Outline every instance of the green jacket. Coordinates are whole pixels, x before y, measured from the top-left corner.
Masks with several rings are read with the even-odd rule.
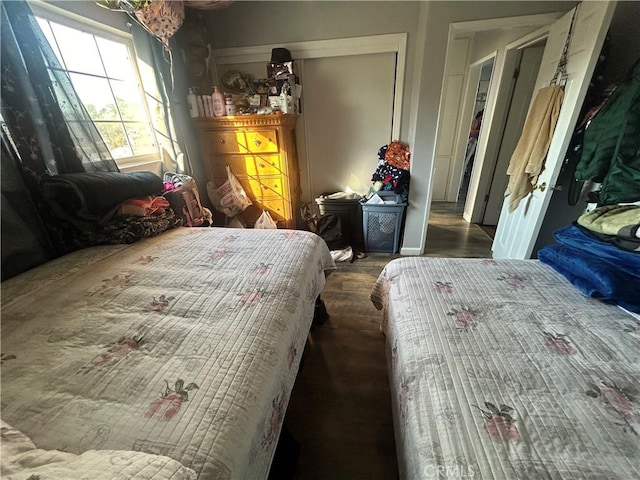
[[[582,154],[576,169],[575,178],[582,181],[591,180],[602,184],[598,195],[598,205],[607,205],[640,200],[640,61],[636,66],[630,79],[615,90],[607,102],[591,121],[590,125],[585,129]]]

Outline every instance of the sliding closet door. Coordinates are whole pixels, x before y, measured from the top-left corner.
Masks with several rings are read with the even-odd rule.
[[[310,187],[302,195],[311,201],[323,192],[351,190],[365,194],[371,184],[370,179],[377,166],[377,153],[380,147],[391,141],[396,53],[383,53],[312,59],[304,59],[303,83],[304,113],[306,136],[307,179],[302,178],[302,184]]]

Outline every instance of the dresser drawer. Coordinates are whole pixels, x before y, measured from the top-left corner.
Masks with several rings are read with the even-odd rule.
[[[234,175],[265,176],[277,176],[283,174],[286,170],[279,155],[238,155],[218,156],[210,155],[208,161],[208,169],[212,176],[217,177],[226,176],[226,165],[229,165]]]
[[[248,177],[239,179],[249,195],[257,199],[280,198],[288,198],[289,195],[285,184],[285,180],[281,177],[264,177],[260,178],[252,177]]]
[[[248,176],[236,175],[236,177],[248,196],[253,201],[262,202],[273,199],[278,200],[290,201],[290,196],[288,192],[288,186],[286,178],[278,177],[269,177],[259,178]],[[227,179],[225,170],[224,175],[214,175],[213,182],[216,188],[219,188]]]
[[[230,154],[237,153],[278,153],[278,145],[277,130],[273,129],[263,129],[261,130],[240,130],[233,132],[218,132],[212,133],[208,143],[208,150],[212,153]]]
[[[275,220],[284,220],[291,217],[288,206],[288,202],[286,202],[281,198],[277,199],[264,199],[260,204],[263,208],[267,210],[271,213]]]

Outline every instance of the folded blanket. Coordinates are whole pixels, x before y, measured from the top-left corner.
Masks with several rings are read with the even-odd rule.
[[[548,265],[561,274],[583,293],[589,297],[611,302],[635,312],[640,312],[640,297],[639,292],[640,276],[627,273],[618,269],[610,263],[579,250],[563,246],[546,246],[538,252],[538,259]]]
[[[625,250],[640,251],[640,205],[627,204],[623,205],[606,205],[598,207],[593,210],[582,215],[577,219],[576,223],[585,229],[591,234],[601,240],[615,245]]]
[[[587,296],[617,304],[634,312],[640,312],[640,254],[623,250],[609,243],[600,241],[585,232],[579,227],[572,225],[558,230],[553,234],[560,245],[547,246],[538,252],[538,259],[564,276],[577,288]]]
[[[636,276],[640,275],[640,253],[636,253],[623,250],[613,244],[600,240],[580,227],[575,225],[571,225],[554,231],[554,237],[558,244],[582,251],[594,257],[610,263],[618,269],[622,271]]]
[[[151,171],[140,171],[131,173],[107,172],[75,173],[52,176],[44,179],[41,186],[44,198],[49,202],[54,213],[59,217],[69,221],[80,220],[88,220],[92,222],[101,222],[111,217],[119,205],[125,200],[159,194],[163,191],[163,180]]]
[[[598,207],[591,211],[583,214],[577,220],[578,224],[592,231],[610,235],[617,235],[621,230],[635,225],[640,224],[640,205],[628,204],[622,205],[606,205]]]

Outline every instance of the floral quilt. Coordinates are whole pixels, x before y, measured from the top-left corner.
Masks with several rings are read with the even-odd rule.
[[[71,479],[112,480],[116,479],[139,480],[196,480],[195,472],[176,461],[164,456],[132,451],[90,450],[78,455],[61,451],[37,449],[28,437],[2,421],[0,429],[1,447],[0,464],[0,473],[4,480],[46,480]]]
[[[455,478],[494,479],[640,479],[640,320],[622,309],[585,297],[553,269],[535,260],[446,259],[421,257],[392,260],[381,272],[370,298],[383,315],[382,330],[386,335],[387,352],[400,476],[404,479]]]
[[[242,230],[211,228],[181,228],[129,245],[93,247],[62,257],[2,283],[2,419],[30,438],[38,449],[80,454],[90,450],[144,452],[170,458],[195,471],[200,479],[263,479],[267,476],[312,319],[315,300],[325,284],[325,271],[335,268],[329,252],[321,238],[308,232],[285,230]]]

